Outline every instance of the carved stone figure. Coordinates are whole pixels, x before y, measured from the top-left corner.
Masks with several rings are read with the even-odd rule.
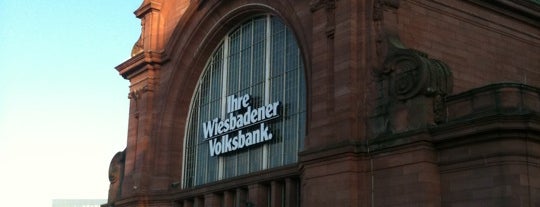
[[[124,151],[118,152],[115,154],[110,163],[109,170],[109,178],[110,184],[108,198],[108,204],[111,205],[120,198],[121,194],[121,187],[123,179],[124,170],[125,158],[125,149]]]

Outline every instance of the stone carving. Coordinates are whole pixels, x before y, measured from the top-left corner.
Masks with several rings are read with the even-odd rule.
[[[152,91],[151,87],[147,84],[138,89],[135,89],[128,93],[128,99],[138,100],[143,93],[147,92]]]
[[[393,134],[423,128],[443,122],[446,118],[444,103],[445,97],[451,93],[453,85],[452,82],[452,75],[449,67],[441,61],[429,58],[427,54],[414,49],[406,48],[399,40],[397,36],[388,35],[384,42],[385,48],[381,51],[384,57],[379,66],[375,69],[377,88],[379,92],[379,96],[376,100],[377,104],[374,111],[374,115],[371,119],[372,127],[375,136]]]
[[[109,179],[110,183],[108,197],[108,202],[109,206],[112,206],[114,202],[118,200],[120,198],[121,194],[121,188],[123,180],[125,160],[125,149],[124,151],[118,152],[115,154],[110,163],[109,170]]]
[[[134,45],[131,52],[131,57],[135,56],[143,52],[144,50],[142,40],[142,33],[139,38],[135,44]]]
[[[428,96],[440,95],[444,96],[451,92],[452,86],[451,73],[447,65],[440,61],[428,58],[427,54],[413,49],[399,49],[391,53],[385,58],[383,73],[388,74],[390,86],[389,89],[390,94],[399,100],[406,100],[421,94]]]

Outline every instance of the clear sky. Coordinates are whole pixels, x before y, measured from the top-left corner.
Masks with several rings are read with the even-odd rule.
[[[135,17],[133,12],[141,4],[142,0],[94,0],[90,1],[68,0],[0,0],[0,190],[1,206],[17,207],[21,206],[50,207],[52,199],[61,198],[107,198],[108,186],[108,165],[115,152],[124,150],[126,143],[129,102],[127,98],[129,82],[121,77],[114,68],[130,57],[131,48],[140,34],[140,20]]]

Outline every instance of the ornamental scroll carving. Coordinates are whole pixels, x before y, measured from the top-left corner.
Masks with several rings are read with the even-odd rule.
[[[394,36],[385,40],[387,47],[384,54],[386,54],[380,66],[375,69],[377,84],[379,95],[374,115],[371,119],[373,132],[377,135],[398,133],[426,127],[446,121],[446,113],[444,110],[444,98],[452,92],[452,74],[449,67],[442,61],[430,58],[426,53],[403,46],[397,37]]]
[[[440,96],[443,97],[450,93],[452,89],[452,75],[450,69],[446,64],[439,60],[429,58],[426,53],[413,49],[408,48],[403,45],[399,37],[398,23],[396,13],[400,6],[400,0],[377,0],[374,2],[373,15],[373,19],[375,23],[375,31],[377,35],[376,45],[377,61],[377,65],[375,71],[379,80],[383,80],[383,87],[389,90],[382,95],[388,95],[399,101],[405,101],[419,95],[424,95],[430,97]],[[385,13],[388,17],[385,21]]]
[[[397,99],[401,101],[406,100],[418,95],[433,96],[445,96],[451,92],[452,88],[452,82],[450,68],[444,63],[442,61],[428,58],[427,54],[413,49],[399,49],[388,55],[384,62],[384,66],[383,73],[388,76],[389,82],[389,94]]]

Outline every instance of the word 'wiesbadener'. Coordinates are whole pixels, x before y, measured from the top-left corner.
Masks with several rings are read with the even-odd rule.
[[[209,140],[210,156],[216,156],[225,153],[237,150],[256,144],[271,140],[273,136],[264,122],[277,117],[279,117],[278,108],[281,102],[275,102],[256,108],[252,108],[250,105],[250,96],[247,94],[237,98],[233,95],[227,97],[227,110],[228,116],[223,120],[217,118],[203,123],[203,137],[205,140]],[[255,125],[259,123],[259,127],[254,127],[244,132],[245,128]],[[242,109],[247,109],[242,113],[233,114],[235,112]],[[230,135],[237,130],[237,132],[235,136]],[[221,139],[217,138],[221,135]]]

